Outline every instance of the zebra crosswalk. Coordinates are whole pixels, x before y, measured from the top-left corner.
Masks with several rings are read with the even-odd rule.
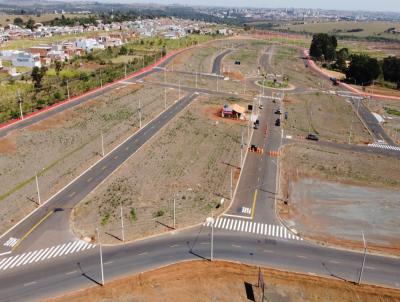
[[[3,245],[5,246],[12,247],[17,243],[19,239],[18,238],[10,237]]]
[[[68,243],[60,244],[55,246],[29,252],[0,259],[0,270],[6,270],[11,269],[30,264],[38,262],[57,257],[65,256],[66,255],[81,252],[85,250],[92,249],[96,245],[85,242],[87,241],[77,240]]]
[[[292,233],[286,228],[280,225],[267,224],[245,220],[235,219],[223,217],[218,217],[214,222],[214,227],[216,228],[229,230],[234,231],[246,232],[272,237],[276,237],[285,239],[298,240],[304,240],[298,236],[297,236]],[[206,222],[202,225],[209,227],[213,224],[210,222]]]
[[[396,146],[389,145],[385,143],[371,143],[373,144],[368,144],[368,146],[378,148],[387,149],[389,150],[400,151],[400,147]]]

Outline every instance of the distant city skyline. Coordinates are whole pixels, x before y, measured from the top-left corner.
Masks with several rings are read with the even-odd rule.
[[[198,5],[211,6],[240,7],[253,7],[276,8],[281,8],[285,7],[289,8],[305,8],[341,10],[349,10],[356,11],[358,10],[396,12],[400,12],[400,0],[382,0],[378,1],[352,0],[353,1],[345,0],[328,1],[314,0],[271,0],[267,1],[263,0],[249,0],[245,1],[241,0],[192,0],[188,1],[182,0],[122,0],[119,2],[130,3],[146,3],[169,4],[178,4],[192,6]]]

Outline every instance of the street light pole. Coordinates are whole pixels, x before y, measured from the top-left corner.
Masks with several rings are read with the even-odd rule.
[[[41,205],[41,200],[39,186],[38,180],[38,176],[37,171],[35,175],[36,184],[37,192],[38,200],[38,204]]]
[[[24,119],[22,108],[22,102],[23,102],[21,98],[19,90],[18,89],[17,95],[18,93],[18,100],[20,112],[20,115],[21,119]]]
[[[66,83],[67,87],[67,91],[68,101],[70,98],[69,83],[69,82],[67,79]]]
[[[173,204],[173,227],[175,230],[176,226],[176,199],[174,195]]]
[[[104,280],[104,273],[103,260],[102,249],[102,245],[100,239],[99,231],[97,227],[96,229],[97,237],[99,244],[100,259],[101,271],[101,284],[103,287],[105,283]]]
[[[198,74],[196,70],[195,79],[195,86],[197,90],[198,84],[197,85],[198,82]]]
[[[243,162],[243,146],[244,148],[243,139],[243,126],[241,129],[241,144],[240,149],[241,147],[240,156],[241,156],[240,159],[240,168],[242,168]]]
[[[233,172],[231,167],[231,171],[230,184],[230,189],[231,201],[233,198]]]
[[[181,81],[179,78],[179,99],[181,99]]]
[[[142,126],[142,122],[141,107],[141,102],[139,98],[139,109],[138,107],[139,115],[139,127],[141,130]]]
[[[165,110],[167,107],[167,89],[165,86],[164,93],[164,100]]]
[[[210,218],[209,216],[206,220],[207,223],[210,224],[211,224],[211,246],[210,257],[210,261],[213,261],[213,243],[214,239],[213,241],[214,233],[214,219],[212,214]]]
[[[102,76],[102,71],[100,68],[100,81],[101,87],[103,87]]]
[[[104,145],[104,139],[103,132],[101,132],[101,142],[102,156],[103,158],[105,156]]]
[[[364,233],[362,231],[363,242],[364,248],[364,252],[362,264],[358,280],[358,284],[360,284],[362,279],[362,276],[363,272],[366,259],[366,255],[367,249]]]
[[[121,224],[122,236],[122,241],[125,242],[124,226],[123,213],[123,208],[121,204],[120,211]]]
[[[127,76],[127,67],[125,63],[124,68],[125,79]]]

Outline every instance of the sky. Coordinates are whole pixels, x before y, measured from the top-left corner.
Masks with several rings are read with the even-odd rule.
[[[400,12],[400,0],[378,0],[380,1],[372,0],[326,0],[150,0],[152,1],[144,0],[125,0],[123,2],[151,3],[168,4],[180,4],[192,6],[192,5],[221,6],[231,7],[236,6],[277,8],[278,7],[307,8],[335,9],[342,10],[360,10],[377,11]]]

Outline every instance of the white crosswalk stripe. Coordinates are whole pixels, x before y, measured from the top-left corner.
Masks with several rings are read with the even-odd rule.
[[[18,238],[10,237],[3,245],[5,246],[12,247],[17,243],[19,239]]]
[[[219,229],[223,229],[232,231],[247,232],[266,236],[271,237],[276,237],[284,239],[297,240],[304,240],[296,235],[286,228],[280,225],[266,224],[245,220],[228,218],[224,217],[218,217],[214,222],[214,227]],[[202,225],[209,227],[211,227],[211,222],[207,222]]]
[[[64,256],[68,254],[76,253],[81,252],[85,250],[91,249],[96,246],[81,240],[74,241],[47,248],[34,251],[30,251],[22,254],[11,256],[3,258],[0,258],[0,271],[3,270],[11,269],[37,262],[43,261],[47,259]]]
[[[400,151],[400,147],[396,146],[389,145],[385,143],[371,143],[373,144],[368,144],[368,146],[372,147],[385,149],[389,150]]]

